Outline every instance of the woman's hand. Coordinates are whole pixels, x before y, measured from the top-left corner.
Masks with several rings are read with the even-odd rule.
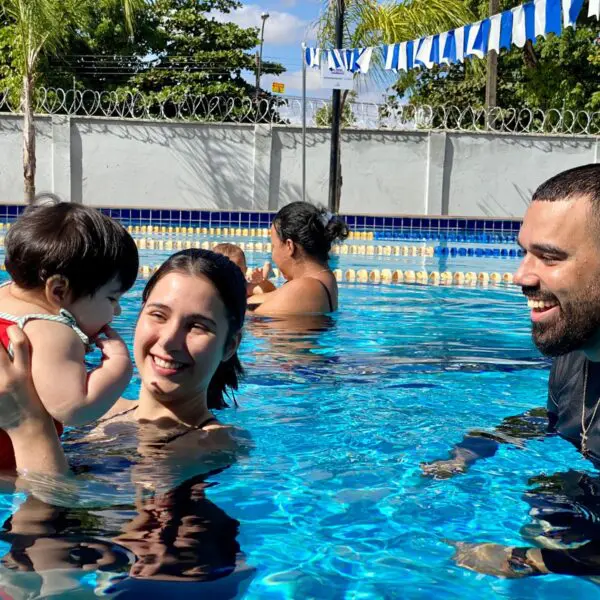
[[[30,352],[29,341],[24,332],[15,325],[6,330],[13,349],[13,360],[11,361],[5,349],[0,344],[0,428],[4,429],[11,438],[18,470],[42,474],[65,474],[69,469],[53,421],[43,406],[35,389],[31,376]]]
[[[6,330],[13,349],[13,358],[12,363],[4,347],[0,346],[0,427],[9,433],[31,422],[50,422],[50,418],[40,401],[32,382],[31,375],[29,340],[23,331],[15,325]]]

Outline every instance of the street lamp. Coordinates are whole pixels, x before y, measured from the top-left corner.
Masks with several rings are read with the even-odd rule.
[[[266,21],[270,16],[268,12],[263,12],[261,15],[262,24],[261,29],[260,46],[260,50],[257,54],[256,84],[255,98],[258,103],[260,85],[261,71],[262,61],[262,57],[264,38],[264,33],[265,25]]]

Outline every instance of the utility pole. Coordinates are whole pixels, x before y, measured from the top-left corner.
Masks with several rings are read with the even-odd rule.
[[[257,103],[259,99],[260,87],[261,72],[262,62],[262,57],[264,41],[264,33],[266,20],[270,17],[269,12],[265,12],[261,14],[262,25],[261,27],[260,46],[260,50],[256,54],[256,83],[255,96],[255,100]]]
[[[340,147],[341,109],[341,90],[333,90],[332,99],[332,116],[331,139],[330,173],[329,186],[329,210],[333,213],[337,212],[339,208],[337,200],[340,181],[339,165]],[[335,0],[336,4],[335,39],[335,45],[336,49],[341,49],[343,45],[343,33],[345,4],[345,0]]]
[[[487,77],[486,86],[485,105],[488,110],[494,108],[497,103],[497,90],[498,68],[498,56],[497,51],[493,50],[488,53],[487,64]],[[500,0],[489,0],[489,15],[490,17],[498,13],[500,9]]]

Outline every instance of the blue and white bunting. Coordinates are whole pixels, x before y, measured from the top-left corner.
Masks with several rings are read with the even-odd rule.
[[[372,55],[373,49],[371,46],[370,48],[348,49],[342,49],[326,50],[328,68],[331,70],[342,70],[353,73],[360,73],[364,74],[368,72]]]
[[[502,14],[492,16],[489,20],[490,24],[490,30],[488,42],[488,51],[500,52],[501,28],[502,18]]]
[[[578,16],[582,8],[584,0],[562,0],[563,16],[563,23],[565,28],[570,26],[574,26],[576,22]]]
[[[305,50],[305,60],[308,67],[316,69],[320,69],[321,52],[319,48],[308,48],[308,46]]]
[[[353,73],[359,73],[366,74],[369,69],[373,50],[372,46],[368,48],[364,48],[348,50],[346,51],[347,55],[347,70]]]
[[[523,48],[528,41],[535,42],[539,36],[547,37],[551,33],[560,35],[564,27],[574,26],[584,4],[584,0],[534,0],[478,22],[438,34],[396,44],[382,46],[384,69],[390,71],[409,71],[416,67],[431,69],[435,65],[463,63],[466,58],[474,56],[482,59],[488,52],[509,49],[513,46]],[[325,51],[328,69],[364,74],[368,73],[374,48],[359,48],[355,49],[334,49]],[[321,51],[317,48],[306,48],[305,59],[308,67],[319,68],[321,59]],[[588,16],[600,19],[600,0],[589,0]]]
[[[589,5],[588,16],[590,17],[595,16],[599,21],[600,19],[600,0],[589,0]]]

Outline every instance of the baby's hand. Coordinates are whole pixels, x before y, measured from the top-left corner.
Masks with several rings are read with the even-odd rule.
[[[258,285],[262,283],[265,279],[264,277],[263,270],[259,268],[256,268],[252,270],[249,280],[250,283],[254,285]]]
[[[108,325],[102,329],[101,333],[102,337],[97,338],[95,342],[97,346],[101,351],[103,356],[102,358],[103,366],[107,365],[120,370],[127,370],[132,372],[132,364],[128,349],[124,341],[118,333]]]
[[[270,277],[274,276],[271,263],[267,261],[268,262],[265,262],[262,268],[262,275],[264,280],[268,280]]]

